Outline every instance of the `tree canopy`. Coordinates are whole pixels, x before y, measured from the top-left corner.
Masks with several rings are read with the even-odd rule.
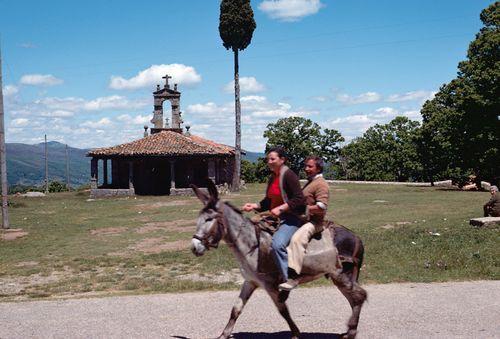
[[[419,123],[411,120],[406,117],[400,116],[395,118],[387,124],[383,125],[378,124],[368,129],[363,136],[355,139],[341,150],[340,159],[341,168],[344,176],[361,180],[406,181],[415,181],[420,179],[422,168],[418,156],[416,140],[418,134]]]
[[[243,50],[250,44],[256,25],[252,8],[251,7],[250,0],[222,0],[220,7],[219,30],[220,36],[223,42],[223,46],[227,49],[231,49],[234,51]]]
[[[298,174],[303,166],[303,162],[308,155],[316,155],[321,157],[326,161],[332,163],[337,160],[339,149],[339,144],[345,140],[338,131],[331,129],[327,129],[322,130],[318,124],[309,119],[298,117],[290,117],[280,119],[275,123],[268,124],[263,136],[268,139],[266,145],[266,153],[271,147],[280,146],[284,147],[288,154],[288,166]]]
[[[500,92],[499,87],[500,65],[500,2],[495,2],[483,11],[480,17],[484,25],[469,46],[466,60],[459,63],[457,77],[441,87],[435,98],[425,103],[421,111],[423,119],[421,138],[420,154],[431,180],[450,177],[459,184],[464,183],[469,175],[475,175],[477,184],[482,180],[497,182],[500,174]]]

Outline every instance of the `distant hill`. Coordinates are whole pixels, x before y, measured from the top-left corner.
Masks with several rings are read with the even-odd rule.
[[[18,184],[25,185],[43,185],[45,177],[44,148],[44,143],[32,145],[17,143],[6,143],[7,159],[7,171],[8,181],[10,186]],[[72,186],[77,186],[89,183],[90,173],[90,158],[84,157],[88,150],[68,147],[70,170],[70,182]],[[47,142],[48,146],[48,161],[49,181],[55,181],[66,182],[66,164],[65,145],[55,141]]]
[[[255,163],[260,157],[265,157],[265,154],[266,153],[245,151],[247,153],[241,157],[245,160]]]
[[[17,184],[27,186],[32,185],[39,186],[44,184],[45,175],[44,152],[44,143],[32,145],[19,143],[6,143],[7,157],[7,171],[9,187]],[[90,150],[70,147],[68,149],[70,165],[70,179],[72,187],[90,183],[90,159],[84,155]],[[49,181],[58,181],[64,183],[66,182],[66,167],[65,144],[54,141],[48,142],[48,155]],[[242,158],[255,163],[259,157],[264,157],[264,153],[245,151],[247,152]]]

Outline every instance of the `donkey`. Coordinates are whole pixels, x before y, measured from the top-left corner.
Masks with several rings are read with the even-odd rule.
[[[221,240],[224,240],[238,261],[244,280],[239,297],[232,309],[229,321],[219,338],[227,339],[231,335],[236,321],[247,302],[257,287],[263,288],[269,295],[283,317],[289,325],[293,339],[299,339],[300,331],[290,316],[286,303],[289,292],[278,290],[278,286],[281,282],[280,275],[274,261],[271,251],[271,244],[272,236],[266,232],[258,232],[251,220],[242,215],[241,211],[229,203],[219,200],[217,189],[213,182],[208,180],[208,195],[196,186],[191,185],[196,195],[204,205],[197,220],[197,229],[192,241],[192,252],[199,257],[211,248],[216,248]],[[333,237],[334,227],[329,227],[322,232],[320,239],[314,238],[309,243],[301,274],[298,279],[300,283],[308,282],[323,276],[329,277],[351,304],[352,314],[348,322],[348,330],[341,338],[355,338],[361,309],[367,295],[366,291],[360,287],[357,281],[359,269],[361,265],[363,253],[363,247],[361,241],[351,232],[344,228],[339,233],[341,243],[334,244]],[[349,255],[351,259],[345,261],[339,269],[339,252]]]

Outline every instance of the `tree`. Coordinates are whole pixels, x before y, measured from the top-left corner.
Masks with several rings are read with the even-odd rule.
[[[350,173],[350,175],[362,180],[403,181],[416,181],[422,179],[422,167],[418,157],[417,146],[417,140],[419,127],[419,123],[411,120],[405,117],[400,116],[395,118],[387,124],[383,125],[377,124],[366,131],[363,136],[355,139],[349,144],[342,148],[340,153],[343,166],[344,174]]]
[[[268,124],[263,136],[268,139],[266,145],[266,152],[271,148],[275,146],[280,146],[284,147],[288,154],[288,166],[298,174],[303,166],[303,162],[308,155],[316,155],[321,157],[326,161],[330,163],[337,161],[339,148],[337,144],[345,140],[338,131],[331,129],[325,129],[322,131],[320,125],[309,119],[298,117],[290,117],[280,119],[275,123]]]
[[[232,49],[234,56],[234,75],[235,97],[235,164],[233,177],[232,190],[239,191],[240,181],[241,155],[241,111],[240,100],[239,73],[238,52],[244,50],[250,43],[256,26],[251,5],[249,0],[222,0],[220,7],[219,33],[223,42],[223,46],[227,49]]]
[[[428,168],[427,175],[430,179],[450,177],[457,183],[462,184],[466,182],[470,174],[474,174],[478,187],[482,179],[492,182],[498,182],[500,174],[500,123],[498,116],[500,109],[500,91],[499,87],[500,67],[500,2],[497,1],[481,12],[480,17],[484,25],[469,46],[466,60],[459,63],[457,77],[449,83],[442,86],[434,99],[426,102],[421,111],[423,119],[420,153],[426,168]]]
[[[1,193],[2,197],[1,201],[2,209],[2,228],[9,229],[10,227],[8,211],[8,185],[7,178],[6,155],[5,137],[4,122],[4,113],[3,96],[2,67],[1,48],[0,51],[0,171]]]

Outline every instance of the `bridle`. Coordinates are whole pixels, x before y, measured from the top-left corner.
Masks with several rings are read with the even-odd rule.
[[[201,236],[197,234],[193,235],[193,239],[199,240],[204,247],[208,250],[211,248],[217,248],[220,241],[226,235],[227,231],[227,226],[224,218],[223,209],[218,207],[215,220],[209,230],[205,235]],[[228,245],[230,246],[233,244],[228,242]]]

